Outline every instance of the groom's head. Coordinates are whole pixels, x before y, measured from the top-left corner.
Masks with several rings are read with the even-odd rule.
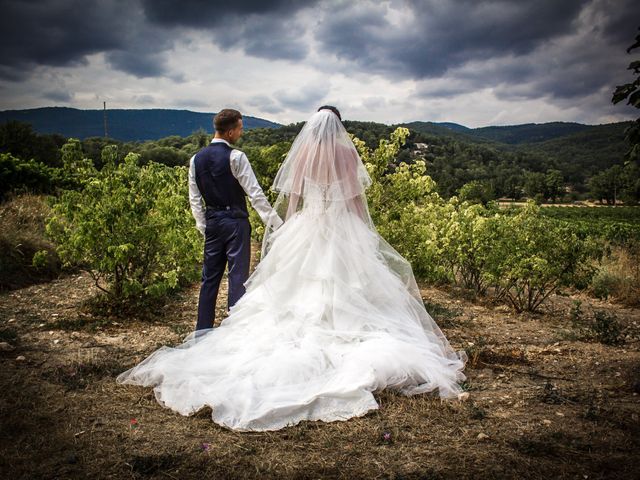
[[[222,109],[214,116],[214,124],[216,135],[227,140],[231,143],[233,143],[239,139],[243,131],[242,115],[239,111],[232,109]]]

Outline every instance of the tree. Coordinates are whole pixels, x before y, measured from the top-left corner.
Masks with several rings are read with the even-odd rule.
[[[640,60],[635,60],[630,63],[627,69],[632,70],[636,77],[633,82],[617,86],[613,94],[612,101],[615,104],[627,99],[627,104],[634,106],[636,108],[640,108]],[[640,117],[625,132],[626,138],[630,145],[630,148],[625,157],[626,163],[640,161]],[[640,33],[635,38],[635,43],[625,50],[629,53],[634,49],[640,47]]]
[[[545,180],[545,197],[551,199],[551,201],[555,203],[556,199],[561,196],[564,191],[564,179],[561,171],[554,169],[550,169],[546,171]]]
[[[461,187],[459,191],[459,196],[462,201],[468,201],[471,203],[479,203],[486,206],[489,201],[495,198],[494,190],[491,184],[488,181],[472,180]]]
[[[524,189],[525,193],[529,198],[533,198],[539,195],[544,197],[546,188],[546,177],[544,173],[538,172],[531,172],[527,171],[525,174]]]
[[[624,184],[623,168],[619,165],[614,165],[614,166],[592,177],[589,181],[590,193],[593,198],[602,202],[604,200],[608,204],[616,205],[619,196]]]

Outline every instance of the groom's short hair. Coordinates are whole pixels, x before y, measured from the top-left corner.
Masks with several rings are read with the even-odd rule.
[[[242,115],[239,111],[232,109],[221,109],[214,117],[214,121],[213,121],[215,130],[220,133],[224,133],[233,128],[238,124],[238,121],[242,119]]]

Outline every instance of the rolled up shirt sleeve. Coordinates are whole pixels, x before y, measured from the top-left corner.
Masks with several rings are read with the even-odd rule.
[[[249,198],[251,205],[257,212],[265,225],[272,226],[276,229],[282,225],[283,221],[272,207],[265,195],[257,180],[252,168],[245,153],[238,150],[233,150],[230,160],[231,168],[233,174]]]
[[[202,195],[197,185],[195,175],[195,165],[194,163],[195,155],[191,157],[188,175],[189,193],[189,199],[191,210],[196,222],[196,227],[204,236],[206,225],[205,208]]]

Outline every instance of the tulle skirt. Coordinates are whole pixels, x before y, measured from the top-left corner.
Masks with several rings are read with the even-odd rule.
[[[440,398],[455,398],[463,391],[459,383],[467,378],[462,372],[467,360],[464,350],[454,351],[419,299],[410,293],[402,280],[389,266],[380,250],[381,237],[353,213],[327,215],[308,209],[298,212],[272,236],[273,245],[247,281],[247,291],[217,328],[191,333],[176,347],[162,347],[137,365],[116,377],[118,383],[151,386],[159,403],[183,415],[189,415],[206,406],[211,406],[213,422],[237,431],[275,430],[307,420],[337,421],[362,415],[379,407],[372,392],[390,387],[406,395],[437,391]]]

